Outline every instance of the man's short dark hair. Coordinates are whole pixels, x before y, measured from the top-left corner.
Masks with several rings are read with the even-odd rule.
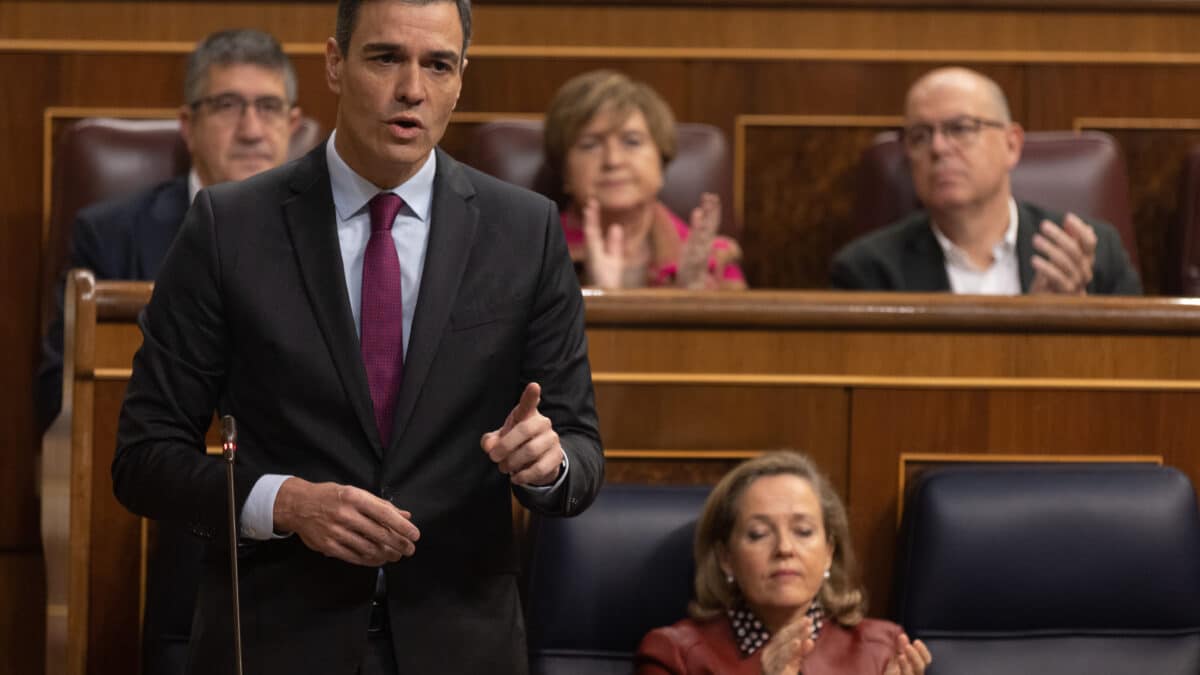
[[[288,103],[295,104],[297,94],[297,79],[293,66],[279,43],[272,35],[253,29],[235,29],[216,32],[203,39],[188,57],[185,81],[185,103],[192,104],[203,98],[208,74],[211,66],[252,65],[279,72],[283,76]]]
[[[339,0],[335,31],[335,40],[343,56],[348,54],[352,34],[354,30],[361,5],[371,0]],[[468,46],[470,42],[472,21],[471,16],[471,0],[399,0],[403,3],[413,5],[426,5],[441,2],[453,2],[456,6],[459,14],[463,37],[462,52],[459,59],[465,59]]]

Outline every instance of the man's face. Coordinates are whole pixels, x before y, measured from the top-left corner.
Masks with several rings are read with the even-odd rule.
[[[339,96],[336,144],[339,155],[357,172],[382,189],[396,186],[415,174],[444,133],[461,90],[463,69],[467,66],[462,54],[463,36],[457,6],[452,2],[413,5],[391,0],[363,3],[346,54],[341,53],[332,37],[326,47],[326,75],[331,90]]]
[[[180,110],[181,129],[192,158],[193,166],[205,186],[227,181],[240,180],[281,164],[286,160],[290,136],[298,124],[300,112],[288,101],[282,72],[250,64],[233,64],[210,66],[201,100]]]
[[[1020,158],[1022,135],[1019,125],[1001,122],[1002,113],[984,86],[971,80],[949,79],[920,85],[910,94],[906,112],[906,129],[923,126],[934,130],[925,143],[914,146],[905,139],[915,192],[933,215],[978,207],[1000,196],[1007,198],[1009,190],[1008,174]]]

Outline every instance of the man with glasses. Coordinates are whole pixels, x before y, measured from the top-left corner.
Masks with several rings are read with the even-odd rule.
[[[191,156],[191,171],[138,193],[87,207],[79,212],[72,227],[69,267],[91,268],[98,279],[154,280],[192,200],[201,188],[224,182],[241,180],[285,162],[291,135],[299,125],[300,111],[296,104],[297,84],[293,66],[274,37],[256,30],[226,30],[207,36],[188,57],[184,91],[186,102],[179,110],[181,131]],[[143,643],[143,672],[149,675],[181,673],[199,573],[203,544],[184,527],[165,523],[160,526],[155,556],[149,568]],[[58,286],[58,313],[44,341],[42,362],[35,385],[41,430],[45,430],[60,411],[63,361],[63,285]]]
[[[966,68],[941,68],[924,75],[908,90],[903,137],[914,187],[925,209],[850,243],[834,257],[831,285],[845,290],[952,291],[956,293],[1016,295],[1024,293],[1097,294],[1141,294],[1141,285],[1113,226],[1099,222],[1087,223],[1074,214],[1055,214],[1035,205],[1013,199],[1009,174],[1020,159],[1024,131],[1012,120],[1005,94],[994,81]]]

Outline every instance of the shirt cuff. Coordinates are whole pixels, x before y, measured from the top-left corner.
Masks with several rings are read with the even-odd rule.
[[[559,475],[555,482],[549,485],[543,486],[532,486],[528,485],[520,487],[532,493],[546,493],[557,489],[565,480],[569,467],[569,459],[565,450],[562,450],[562,461]]]
[[[277,493],[283,482],[293,476],[276,474],[265,474],[255,482],[243,506],[239,528],[239,532],[242,537],[258,540],[284,538],[289,535],[275,535],[273,525],[273,509]]]

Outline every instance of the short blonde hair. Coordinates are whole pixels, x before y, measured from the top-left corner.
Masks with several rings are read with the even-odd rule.
[[[816,494],[821,507],[824,528],[833,553],[830,575],[818,592],[818,598],[828,617],[844,626],[853,626],[861,621],[865,613],[865,594],[857,577],[856,561],[851,546],[847,511],[831,484],[808,456],[789,450],[769,452],[740,464],[722,478],[707,499],[695,533],[694,554],[696,565],[695,588],[696,598],[688,610],[695,619],[709,619],[737,606],[740,600],[737,589],[727,582],[721,567],[718,553],[721,547],[728,547],[736,521],[741,498],[751,483],[762,477],[780,475],[793,475],[808,481]]]
[[[658,149],[664,166],[675,156],[677,149],[675,119],[670,107],[654,89],[642,82],[633,80],[622,73],[611,70],[594,70],[575,76],[562,85],[553,98],[546,113],[543,137],[547,169],[551,175],[549,185],[562,189],[565,159],[568,151],[585,127],[600,112],[614,112],[622,122],[635,111],[640,111],[645,117],[650,134]]]

